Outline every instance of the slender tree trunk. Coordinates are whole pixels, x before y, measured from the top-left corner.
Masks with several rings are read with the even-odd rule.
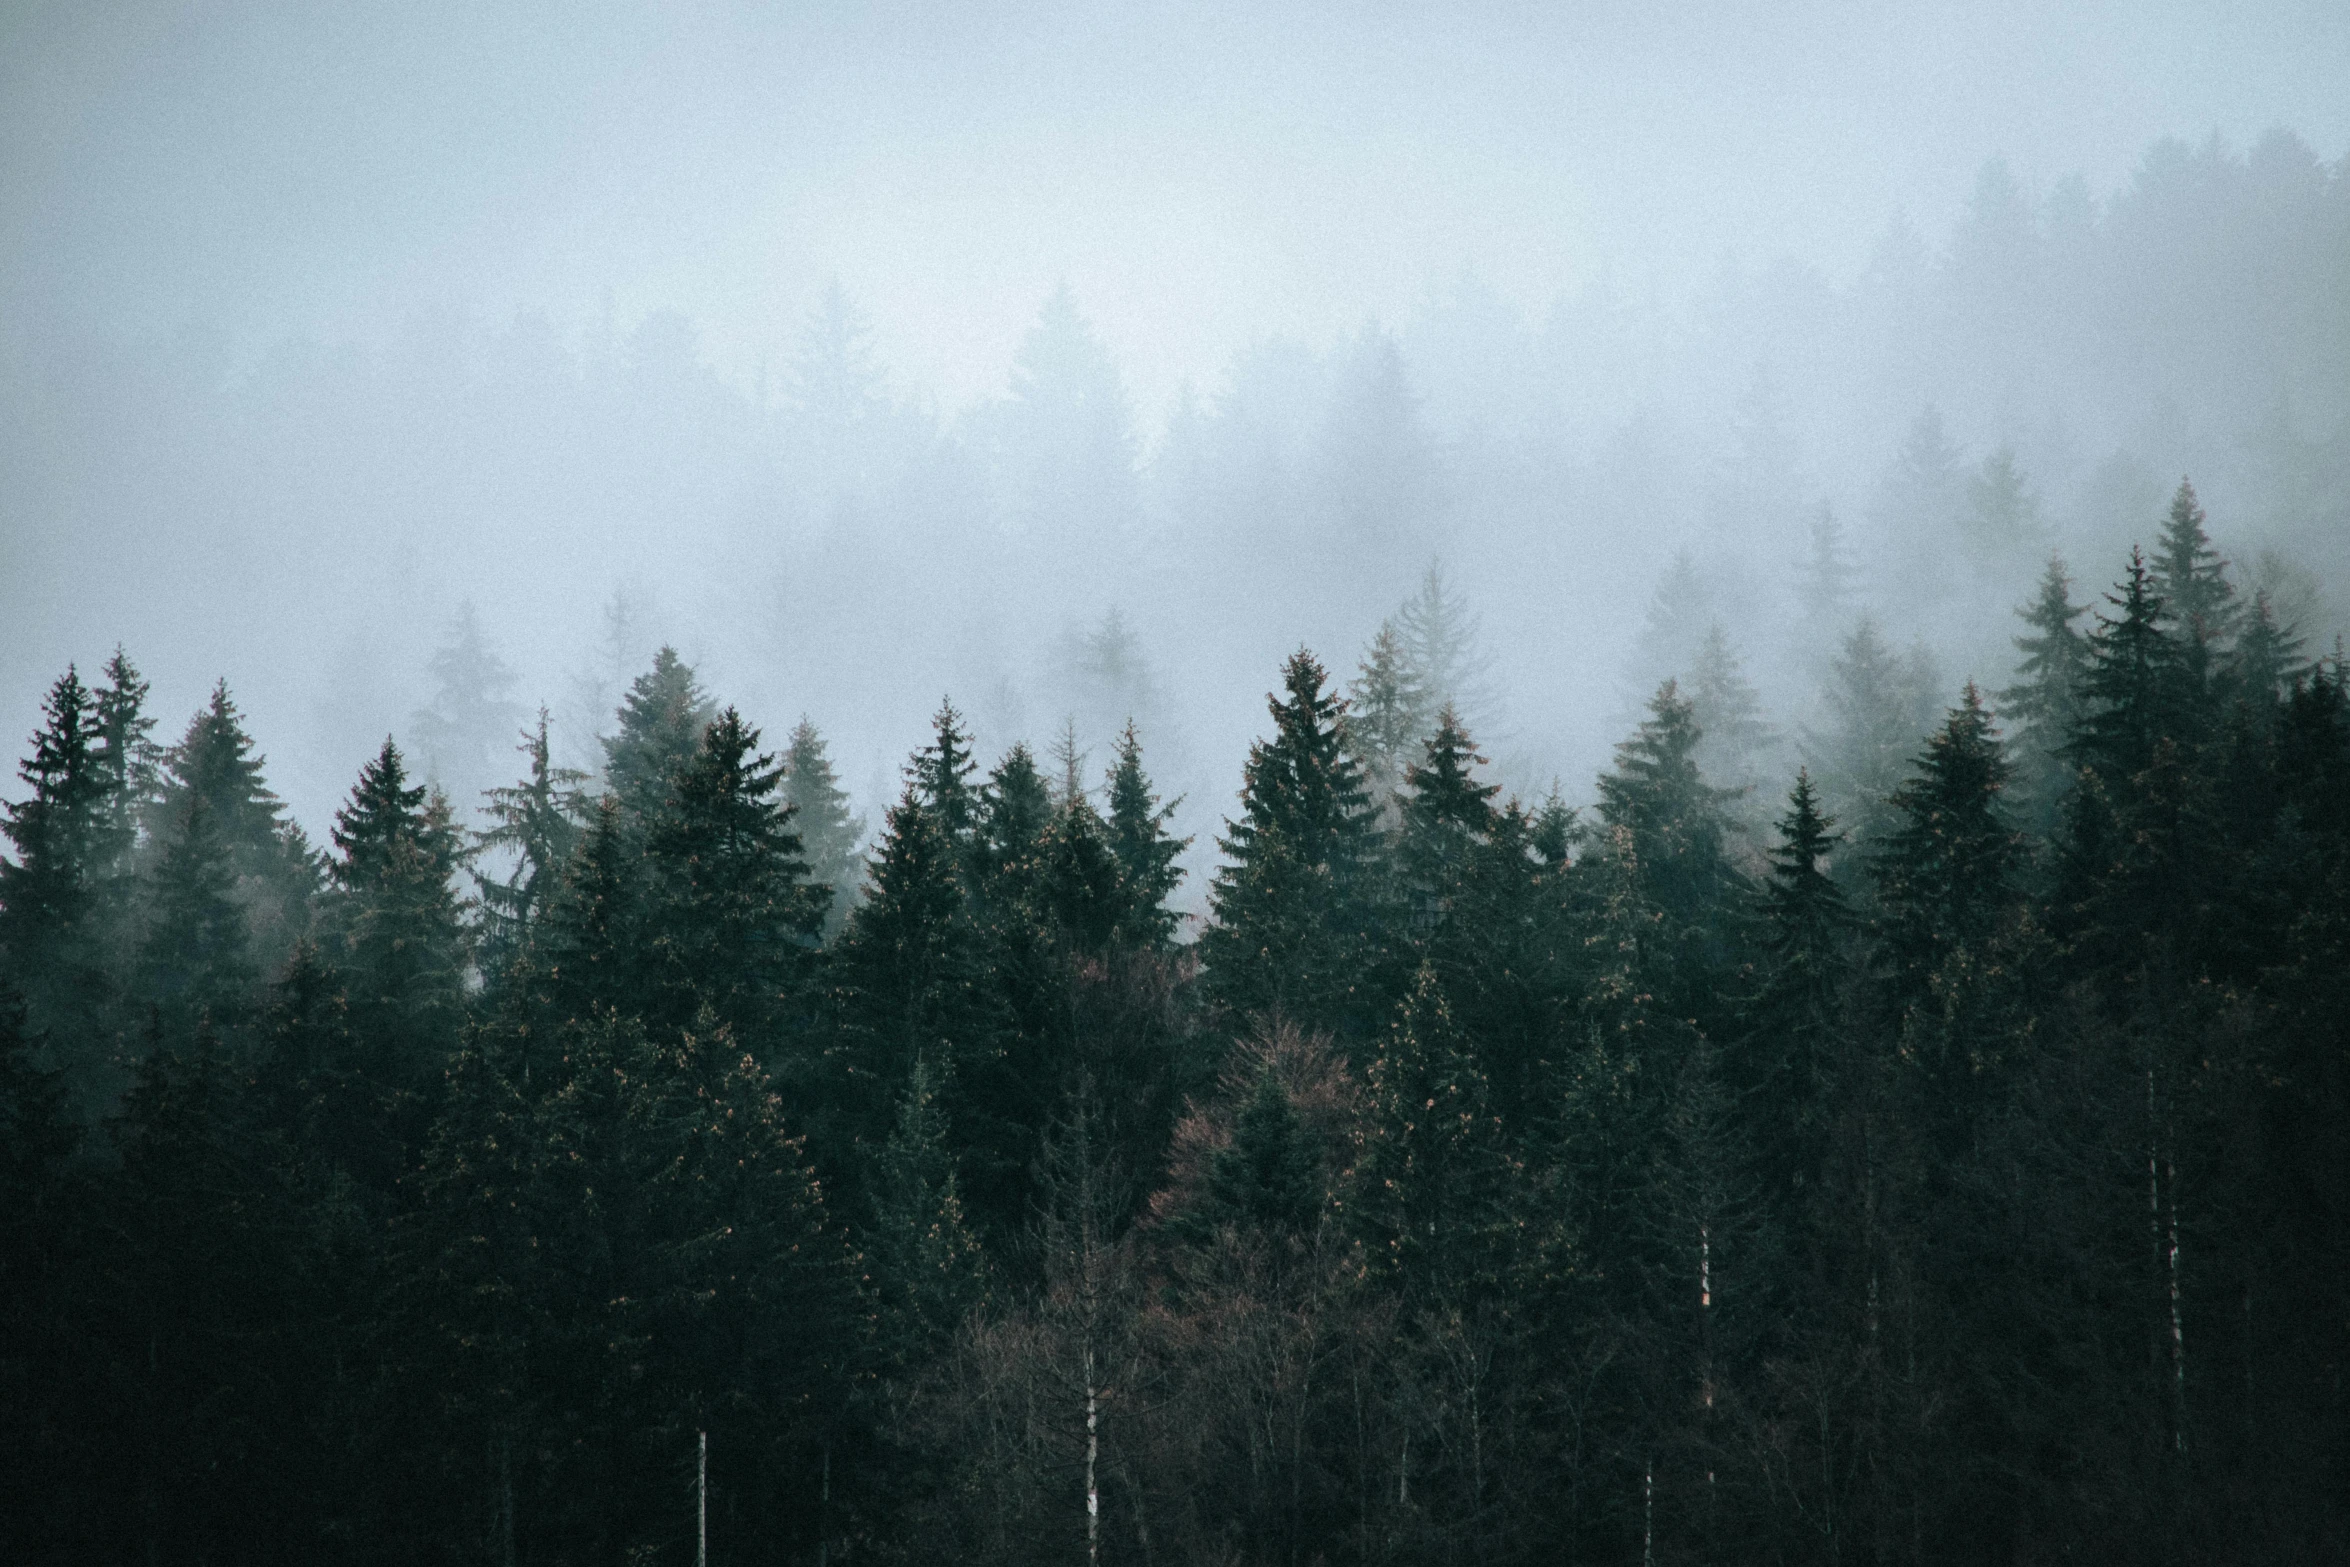
[[[503,1567],[515,1567],[516,1555],[514,1531],[514,1498],[510,1457],[510,1434],[501,1433],[499,1448],[500,1496],[499,1530],[500,1558]]]
[[[706,1428],[698,1433],[697,1489],[697,1538],[696,1567],[707,1567],[707,1466],[708,1446]]]
[[[2167,1227],[2168,1300],[2172,1375],[2174,1449],[2183,1454],[2186,1448],[2185,1370],[2180,1262],[2180,1246],[2175,1155],[2174,1150],[2166,1155],[2165,1166],[2168,1186]]]
[[[1653,1515],[1653,1501],[1654,1479],[1652,1458],[1644,1469],[1643,1498],[1643,1567],[1655,1567]]]
[[[828,1567],[830,1538],[829,1506],[830,1502],[830,1450],[828,1441],[821,1451],[819,1530],[817,1561],[818,1567]]]
[[[1084,1352],[1087,1447],[1086,1452],[1086,1527],[1089,1564],[1099,1562],[1099,1516],[1100,1510],[1097,1474],[1099,1452],[1098,1407],[1099,1390],[1095,1380],[1095,1360],[1093,1348],[1089,1343]]]

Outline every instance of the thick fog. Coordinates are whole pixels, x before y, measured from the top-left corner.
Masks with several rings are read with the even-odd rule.
[[[284,795],[315,836],[387,731],[464,797],[520,767],[506,740],[543,703],[560,753],[586,766],[626,682],[668,641],[775,743],[805,713],[872,820],[945,693],[972,718],[984,755],[1074,730],[1097,770],[1127,717],[1206,853],[1284,653],[1306,643],[1343,679],[1434,565],[1479,632],[1459,694],[1507,783],[1578,800],[1658,679],[1691,673],[1713,628],[1764,696],[1753,767],[1791,773],[1835,642],[1871,613],[1941,694],[2010,678],[2013,612],[2054,550],[2086,593],[2108,584],[2190,474],[2235,570],[2321,649],[2350,617],[2350,15],[2339,5],[2150,6],[983,6],[385,7],[14,5],[0,28],[0,732],[29,735],[48,681],[123,644],[153,681],[163,740],[225,676]],[[467,622],[512,678],[448,654]]]

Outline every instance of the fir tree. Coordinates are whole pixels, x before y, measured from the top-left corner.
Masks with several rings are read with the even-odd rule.
[[[1806,734],[1804,752],[1826,804],[1858,841],[1867,842],[1890,826],[1890,797],[1900,783],[1909,757],[1932,724],[1932,689],[1921,659],[1904,660],[1887,644],[1874,620],[1864,616],[1842,641],[1822,695],[1831,721],[1825,733]]]
[[[1808,643],[1824,642],[1836,627],[1849,623],[1856,587],[1857,573],[1846,554],[1842,527],[1824,502],[1809,531],[1809,549],[1798,576],[1796,594],[1800,623]]]
[[[634,824],[649,821],[669,795],[676,777],[697,755],[704,731],[715,716],[715,706],[700,686],[693,671],[670,646],[661,647],[648,670],[634,680],[618,711],[618,731],[603,741],[605,786],[619,801],[625,816]]]
[[[1121,886],[1120,936],[1138,947],[1162,948],[1172,936],[1178,916],[1166,905],[1184,874],[1175,863],[1192,840],[1172,836],[1166,829],[1179,800],[1161,804],[1142,766],[1141,741],[1131,722],[1118,739],[1115,764],[1108,779],[1109,808],[1107,839],[1119,865]]]
[[[709,1008],[748,1046],[765,1046],[764,1030],[785,989],[795,983],[821,928],[830,888],[810,882],[776,758],[758,753],[759,733],[729,707],[704,731],[699,753],[674,779],[670,799],[650,824],[646,849],[654,897],[646,938],[649,957],[668,995],[664,1017],[680,1025]]]
[[[1255,1086],[1233,1122],[1230,1141],[1213,1152],[1194,1201],[1171,1217],[1170,1230],[1177,1238],[1202,1244],[1224,1227],[1292,1235],[1310,1231],[1326,1207],[1322,1156],[1279,1075],[1268,1062],[1259,1072]]]
[[[1997,695],[2014,730],[2009,747],[2021,760],[2020,795],[2029,818],[2043,835],[2054,828],[2074,771],[2065,751],[2081,721],[2089,643],[2073,623],[2088,611],[2070,600],[2071,582],[2061,557],[2050,557],[2035,599],[2017,611],[2032,633],[2013,640],[2021,655],[2016,682]]]
[[[972,855],[981,811],[980,791],[970,783],[977,772],[971,738],[962,728],[963,718],[949,700],[943,700],[933,720],[933,740],[916,754],[912,768],[913,781],[959,857]]]
[[[431,705],[414,713],[410,725],[417,751],[422,754],[427,771],[460,806],[468,805],[492,781],[495,749],[525,715],[506,695],[516,680],[515,672],[490,647],[471,599],[461,602],[427,668],[435,686]]]
[[[834,891],[824,922],[827,936],[838,932],[860,890],[865,865],[858,849],[865,835],[866,821],[852,812],[848,793],[840,788],[822,736],[804,715],[791,733],[784,757],[784,790],[809,863],[812,879]]]
[[[1689,676],[1687,688],[1695,722],[1701,734],[1698,757],[1704,771],[1742,799],[1754,790],[1777,737],[1763,716],[1760,695],[1745,677],[1742,661],[1731,648],[1720,622],[1710,625]]]
[[[1466,718],[1487,719],[1492,700],[1488,686],[1492,659],[1478,646],[1480,623],[1466,600],[1447,580],[1441,562],[1432,559],[1415,594],[1402,605],[1392,622],[1406,657],[1406,686],[1422,703],[1423,724],[1432,721],[1435,713],[1448,706]],[[1415,742],[1424,736],[1424,730],[1409,737]]]
[[[152,811],[160,793],[162,749],[151,739],[156,721],[144,708],[150,687],[119,645],[103,669],[104,684],[92,691],[98,762],[105,774],[110,802],[104,840],[112,877],[128,875],[141,828]]]
[[[2117,613],[2098,613],[2088,644],[2087,666],[2081,682],[2081,712],[2068,747],[2071,760],[2094,771],[2108,789],[2122,786],[2149,767],[2160,739],[2181,735],[2191,710],[2181,691],[2186,679],[2178,646],[2165,629],[2165,608],[2141,553],[2133,550],[2128,575],[2105,600]]]
[[[939,1072],[926,1053],[917,1058],[907,1078],[896,1122],[880,1151],[874,1179],[872,1246],[882,1300],[885,1338],[899,1364],[914,1364],[946,1340],[985,1295],[986,1258],[966,1219]]]
[[[974,881],[984,918],[1016,920],[1035,906],[1039,894],[1044,842],[1054,814],[1052,791],[1026,743],[1015,743],[992,771],[980,795],[976,845],[978,873]]]
[[[1435,706],[1423,685],[1418,668],[1392,618],[1382,622],[1350,688],[1349,736],[1364,767],[1367,788],[1383,812],[1391,811],[1416,750],[1433,722]]]
[[[175,832],[163,844],[151,879],[148,924],[141,947],[140,966],[145,997],[167,1015],[177,1033],[204,1017],[221,1026],[234,1022],[257,975],[249,958],[246,913],[235,897],[235,878],[228,852],[202,795],[192,795]]]
[[[1413,921],[1416,926],[1434,926],[1451,906],[1478,850],[1488,841],[1497,820],[1492,803],[1499,786],[1477,780],[1472,770],[1484,762],[1449,704],[1439,714],[1436,731],[1423,742],[1423,758],[1411,767],[1407,780],[1409,794],[1403,808],[1400,857],[1413,901]]]
[[[524,732],[519,749],[528,759],[529,773],[522,782],[486,791],[485,814],[491,824],[476,836],[476,853],[512,854],[513,861],[500,878],[474,871],[484,920],[485,967],[500,966],[521,952],[556,896],[561,877],[579,840],[582,819],[589,808],[583,794],[587,774],[552,764],[546,710],[541,708],[535,730]]]
[[[423,784],[408,785],[405,761],[389,736],[376,757],[364,766],[347,804],[338,811],[332,837],[340,856],[332,869],[338,889],[335,923],[342,945],[342,969],[349,987],[353,1023],[395,1083],[417,1084],[441,1069],[461,1018],[468,952],[454,880],[464,854],[445,796]]]
[[[1351,1177],[1347,1208],[1374,1272],[1422,1300],[1456,1307],[1495,1285],[1510,1260],[1506,1194],[1513,1173],[1483,1073],[1456,1025],[1434,968],[1423,965],[1367,1074],[1371,1106]]]
[[[1968,482],[1968,509],[1962,522],[1964,540],[1980,566],[1989,567],[2006,562],[2042,541],[2043,529],[2037,503],[2011,449],[2004,446],[1987,455]]]
[[[651,913],[643,868],[617,798],[607,793],[594,806],[540,928],[535,946],[560,1015],[581,1019],[597,1011],[638,1012],[644,1004],[642,977],[649,948],[645,927]]]
[[[303,924],[302,909],[318,884],[318,862],[299,829],[285,817],[283,805],[264,780],[264,758],[259,755],[223,680],[163,761],[160,795],[153,806],[149,833],[159,840],[171,822],[184,816],[192,796],[201,796],[257,913],[267,913],[288,946]]]
[[[111,806],[110,778],[102,756],[94,700],[71,667],[43,698],[43,725],[34,736],[32,753],[19,765],[19,776],[30,789],[26,798],[5,805],[5,831],[17,854],[13,862],[0,859],[0,943],[18,974],[39,975],[70,993],[103,981],[93,967],[97,954],[89,947]]]
[[[1992,717],[1971,682],[1941,728],[1931,736],[1913,774],[1892,797],[1900,821],[1873,859],[1888,949],[1902,983],[1913,996],[1955,950],[1981,948],[2018,906],[2024,839],[2006,822],[2003,797],[2011,771]]]
[[[1346,747],[1345,701],[1325,688],[1325,671],[1302,649],[1284,665],[1284,694],[1268,698],[1276,733],[1252,745],[1244,776],[1242,811],[1220,843],[1229,863],[1219,871],[1211,895],[1217,921],[1201,939],[1213,993],[1233,1014],[1288,1008],[1304,1021],[1330,1027],[1347,1021],[1368,934],[1368,862],[1372,823],[1360,765]]]
[[[1719,908],[1738,881],[1723,852],[1727,825],[1722,808],[1733,792],[1714,787],[1703,777],[1696,758],[1701,738],[1692,704],[1669,679],[1649,702],[1649,715],[1632,738],[1617,746],[1615,769],[1598,780],[1602,821],[1629,834],[1629,846],[1648,899],[1682,928],[1698,928]]]
[[[1747,1009],[1750,1030],[1731,1059],[1730,1075],[1744,1094],[1740,1119],[1756,1152],[1766,1189],[1783,1203],[1792,1203],[1819,1179],[1828,1150],[1830,1099],[1837,1058],[1848,944],[1856,922],[1842,889],[1826,872],[1826,862],[1844,840],[1821,810],[1807,772],[1800,771],[1777,826],[1779,842],[1766,853],[1770,870],[1759,897],[1761,982]]]
[[[2189,642],[2216,647],[2224,645],[2234,630],[2239,611],[2227,573],[2228,564],[2213,548],[2205,527],[2206,517],[2190,481],[2183,477],[2170,505],[2151,564],[2152,591],[2160,599],[2167,619]]]

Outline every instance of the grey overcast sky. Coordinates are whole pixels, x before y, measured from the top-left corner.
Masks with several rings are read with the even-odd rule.
[[[1179,376],[1210,380],[1233,347],[1267,331],[1326,334],[1409,303],[1467,265],[1529,310],[1600,275],[1672,298],[1732,254],[1751,262],[1785,254],[1847,276],[1899,211],[1939,233],[1988,156],[2003,153],[2034,188],[2076,170],[2109,191],[2157,136],[2220,134],[2239,145],[2282,123],[2332,160],[2350,143],[2350,5],[2331,3],[1560,5],[307,5],[18,3],[0,31],[0,272],[7,317],[155,335],[203,327],[246,349],[288,331],[372,339],[420,312],[537,310],[575,331],[609,304],[622,322],[659,307],[686,312],[720,371],[747,379],[829,276],[838,275],[877,318],[885,359],[953,403],[996,388],[1038,301],[1065,277],[1126,364],[1149,417]]]

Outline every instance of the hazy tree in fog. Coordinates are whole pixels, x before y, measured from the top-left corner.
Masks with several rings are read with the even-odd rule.
[[[1348,689],[1350,709],[1347,737],[1364,769],[1366,787],[1385,827],[1395,826],[1398,794],[1423,737],[1429,732],[1437,707],[1423,683],[1418,666],[1391,616],[1380,624]]]
[[[1696,755],[1702,770],[1715,784],[1737,792],[1734,815],[1752,823],[1763,808],[1762,795],[1779,737],[1764,715],[1761,695],[1746,676],[1743,662],[1718,622],[1709,627],[1685,686],[1702,737]]]
[[[1383,588],[1389,579],[1377,570],[1382,562],[1416,557],[1434,537],[1446,504],[1443,464],[1394,340],[1375,324],[1366,324],[1340,356],[1320,440],[1318,474],[1331,537],[1340,547],[1341,570]]]
[[[991,413],[1005,505],[1033,548],[1096,573],[1107,569],[1129,545],[1138,503],[1137,443],[1125,388],[1116,364],[1080,310],[1066,282],[1046,302],[1015,355],[1010,398]]]
[[[562,730],[572,762],[601,775],[606,759],[602,750],[626,687],[651,651],[647,607],[640,596],[625,586],[618,586],[598,609],[596,640],[585,663],[572,675]]]
[[[705,728],[717,717],[715,704],[701,686],[692,667],[667,645],[659,649],[650,668],[634,680],[619,708],[617,732],[603,740],[605,786],[636,821],[650,821],[670,795],[676,779],[697,754]]]
[[[1662,681],[1687,677],[1719,615],[1712,589],[1701,574],[1694,554],[1686,548],[1677,550],[1650,597],[1632,654],[1630,680],[1643,699]]]
[[[1823,659],[1835,636],[1850,624],[1857,594],[1858,571],[1852,562],[1844,530],[1829,505],[1823,502],[1808,531],[1808,548],[1796,573],[1795,592],[1797,615],[1793,631],[1797,648]]]
[[[871,323],[835,277],[801,324],[788,368],[786,392],[791,429],[806,481],[828,513],[849,501],[857,491],[869,489],[883,476],[877,471],[884,454],[877,446],[878,426],[889,411],[884,372],[873,355]]]
[[[2038,498],[2029,485],[2012,448],[2003,445],[1986,456],[1966,482],[1967,506],[1960,519],[1961,536],[1979,571],[2002,574],[2045,543],[2046,530],[2041,518]]]
[[[1392,619],[1410,666],[1414,684],[1428,706],[1429,721],[1413,739],[1424,739],[1432,726],[1433,712],[1451,707],[1467,727],[1491,729],[1498,701],[1491,684],[1492,657],[1480,644],[1481,622],[1465,597],[1447,579],[1441,561],[1432,559],[1413,595],[1402,604]]]
[[[1090,629],[1065,633],[1055,650],[1055,672],[1064,689],[1078,734],[1089,741],[1108,742],[1130,721],[1156,729],[1165,719],[1165,695],[1139,637],[1121,610],[1112,605]]]
[[[2019,817],[2044,835],[2054,829],[2075,769],[2066,749],[2082,721],[2088,643],[2077,623],[2089,608],[2071,600],[2072,583],[2061,557],[2050,557],[2034,598],[2016,611],[2030,630],[2012,640],[2021,655],[2014,683],[1997,694],[2001,709],[2011,725],[2010,749],[2016,763]]]
[[[784,760],[784,794],[793,811],[792,822],[801,839],[813,881],[834,890],[825,918],[826,934],[837,933],[861,889],[866,864],[858,851],[865,834],[866,820],[853,812],[847,792],[840,788],[823,738],[805,715],[790,734]]]
[[[547,714],[542,707],[535,728],[524,732],[516,749],[526,758],[528,771],[521,781],[487,789],[482,812],[488,824],[477,836],[476,848],[499,858],[486,868],[477,861],[475,873],[484,926],[485,969],[520,952],[552,903],[590,811],[586,773],[552,763]]]
[[[1851,842],[1866,846],[1891,825],[1891,796],[1904,778],[1909,760],[1932,723],[1935,702],[1930,661],[1920,647],[1904,657],[1888,644],[1873,618],[1864,616],[1842,640],[1821,693],[1827,717],[1825,728],[1805,731],[1803,750],[1829,813],[1842,823]]]
[[[1907,571],[1915,571],[1945,552],[1956,533],[1965,499],[1964,454],[1948,439],[1940,409],[1928,404],[1914,420],[1892,464],[1877,487],[1872,516],[1890,557]]]
[[[409,727],[428,774],[448,795],[460,815],[470,815],[482,791],[502,779],[505,753],[524,711],[507,697],[518,677],[488,643],[472,600],[466,599],[452,617],[428,667],[435,686],[431,702],[412,716]]]

